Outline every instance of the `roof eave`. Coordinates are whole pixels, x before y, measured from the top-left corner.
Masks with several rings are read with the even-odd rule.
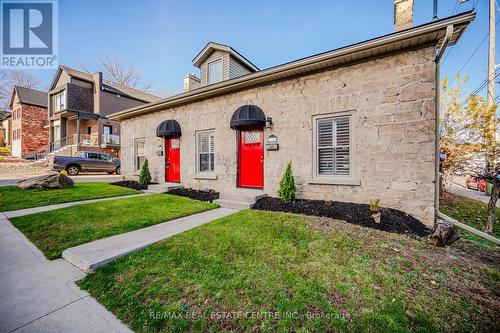
[[[203,87],[154,102],[137,107],[125,110],[109,115],[109,119],[118,120],[122,120],[140,115],[140,114],[152,112],[190,101],[192,101],[255,85],[259,82],[268,77],[275,76],[278,80],[288,73],[306,67],[365,51],[382,47],[394,43],[403,41],[433,33],[436,33],[436,37],[441,32],[449,25],[460,26],[467,26],[475,17],[475,12],[470,11],[419,26],[372,39],[344,47],[273,67],[243,76],[211,85]],[[464,28],[453,36],[452,45],[462,36]]]

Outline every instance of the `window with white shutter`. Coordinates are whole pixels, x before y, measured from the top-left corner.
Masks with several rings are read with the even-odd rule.
[[[198,161],[197,170],[199,173],[208,172],[214,172],[214,131],[213,130],[209,131],[197,132],[197,159]]]
[[[316,120],[316,176],[351,176],[351,116],[341,116],[337,117],[321,118]]]

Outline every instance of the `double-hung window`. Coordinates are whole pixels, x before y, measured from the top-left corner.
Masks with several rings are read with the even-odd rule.
[[[223,69],[222,64],[222,59],[221,59],[208,63],[208,84],[210,84],[222,81],[222,73]]]
[[[137,171],[141,170],[145,160],[145,139],[143,138],[138,138],[140,139],[135,139],[134,149],[135,161],[135,170]]]
[[[315,167],[314,177],[318,179],[330,179],[333,183],[336,181],[354,183],[354,179],[353,136],[352,131],[353,127],[352,120],[352,115],[319,117],[315,119]]]
[[[61,111],[65,109],[66,97],[66,90],[62,90],[62,91],[54,95],[54,102],[55,110],[56,112]]]
[[[212,130],[197,132],[197,168],[197,173],[214,173],[214,131]]]

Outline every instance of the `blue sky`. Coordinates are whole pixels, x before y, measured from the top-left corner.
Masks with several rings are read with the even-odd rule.
[[[209,40],[231,45],[261,69],[393,32],[393,0],[277,1],[220,1],[197,1],[109,0],[105,1],[89,0],[59,0],[59,60],[61,64],[76,68],[82,63],[92,69],[98,67],[98,59],[107,57],[119,59],[125,63],[140,68],[145,79],[153,83],[152,91],[166,91],[170,94],[182,92],[182,80],[185,73],[198,71],[190,62]],[[457,46],[452,47],[443,64],[442,75],[454,75],[488,32],[488,0],[470,0],[458,8],[457,12],[469,11],[476,2],[477,19],[471,25]],[[488,42],[485,42],[462,72],[471,77],[470,88],[474,88],[486,78]],[[415,0],[415,25],[432,21],[432,0]],[[439,18],[450,16],[455,8],[456,0],[439,0]],[[47,88],[54,74],[52,70],[34,70],[30,72],[41,80],[43,88]]]

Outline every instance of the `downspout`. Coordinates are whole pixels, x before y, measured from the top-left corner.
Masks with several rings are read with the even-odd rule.
[[[435,67],[436,72],[435,75],[436,79],[435,86],[436,91],[435,106],[435,198],[434,202],[435,214],[435,222],[439,218],[481,237],[497,244],[500,245],[500,240],[490,235],[483,232],[458,221],[439,211],[440,185],[440,173],[439,169],[440,165],[440,93],[440,60],[451,40],[454,29],[453,25],[448,25],[446,29],[446,34],[435,59],[436,66]]]
[[[440,164],[440,61],[445,51],[451,40],[453,33],[454,29],[453,25],[448,25],[446,29],[446,33],[442,43],[438,52],[435,59],[436,66],[435,67],[435,78],[436,76],[435,85],[436,96],[435,101],[435,196],[434,201],[435,214],[436,218],[439,211],[440,185],[440,170],[439,172]]]

